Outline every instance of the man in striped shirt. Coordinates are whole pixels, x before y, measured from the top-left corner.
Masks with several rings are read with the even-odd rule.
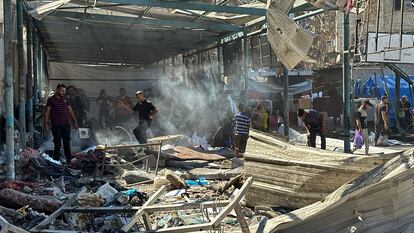
[[[54,143],[54,152],[53,157],[56,161],[60,159],[60,152],[62,141],[63,141],[64,152],[67,162],[69,163],[72,157],[71,153],[70,142],[70,129],[69,118],[71,118],[73,123],[74,128],[77,129],[78,125],[76,120],[75,115],[71,107],[67,102],[65,95],[66,90],[66,86],[63,84],[58,84],[54,95],[48,98],[46,106],[45,115],[45,130],[48,131],[49,129],[49,116],[51,116],[52,130],[53,139]]]
[[[247,140],[248,139],[251,120],[250,116],[245,111],[245,107],[241,102],[238,106],[239,113],[236,114],[233,119],[234,125],[234,144],[236,153],[236,157],[239,157],[239,153],[244,153],[246,148]]]

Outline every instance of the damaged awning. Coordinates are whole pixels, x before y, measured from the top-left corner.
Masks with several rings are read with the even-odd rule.
[[[271,84],[266,82],[259,82],[252,78],[248,78],[248,91],[252,91],[262,93],[270,93],[274,94],[279,93],[283,93],[283,87],[279,85],[275,84]],[[300,83],[291,85],[289,87],[289,93],[292,94],[298,94],[306,92],[312,90],[312,82],[310,81],[305,81]]]

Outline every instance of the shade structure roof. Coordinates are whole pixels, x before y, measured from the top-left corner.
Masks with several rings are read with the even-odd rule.
[[[180,1],[136,0],[103,0],[99,1],[61,0],[67,3],[34,20],[46,52],[50,61],[99,64],[106,63],[148,65],[192,49],[202,49],[226,36],[245,31],[250,22],[265,23],[265,4],[259,2],[240,6],[229,6],[225,5],[231,0],[223,0],[215,4]],[[31,10],[35,9],[45,3],[33,1],[30,5]]]

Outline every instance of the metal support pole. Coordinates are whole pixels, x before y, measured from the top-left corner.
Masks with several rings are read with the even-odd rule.
[[[19,121],[20,143],[20,148],[26,148],[26,105],[26,82],[24,68],[24,59],[23,36],[23,24],[24,4],[23,0],[17,0],[17,36],[18,66],[19,88]]]
[[[344,152],[347,153],[351,151],[350,144],[350,78],[349,71],[350,73],[349,54],[349,12],[344,12],[343,29],[343,123],[344,145]]]
[[[162,64],[163,74],[163,78],[166,79],[166,63],[165,59],[163,59]]]
[[[5,108],[6,130],[6,147],[5,151],[7,166],[7,175],[9,179],[15,179],[14,153],[14,123],[13,98],[14,94],[13,85],[13,64],[12,41],[12,24],[13,22],[12,17],[11,0],[3,0],[4,20],[4,38],[5,68],[4,76],[5,82],[5,90],[4,94],[5,102]]]
[[[283,74],[283,87],[284,113],[284,135],[288,137],[289,139],[289,121],[290,123],[289,116],[289,79],[288,75],[289,71],[285,68],[284,67]]]
[[[171,67],[172,76],[172,80],[176,79],[175,78],[175,57],[171,57],[171,63],[172,69]]]
[[[217,64],[218,78],[221,82],[222,78],[222,47],[218,47],[217,50]],[[220,42],[221,41],[217,42],[220,43]]]
[[[355,43],[354,54],[356,55],[358,54],[359,40],[359,28],[361,21],[360,15],[359,13],[360,5],[360,1],[358,0],[356,2],[356,16],[355,33]]]
[[[33,63],[32,65],[33,59],[33,55],[32,51],[33,47],[33,42],[32,35],[33,37],[32,26],[33,26],[31,20],[29,19],[27,26],[27,80],[27,101],[28,123],[28,128],[29,134],[32,140],[30,140],[30,146],[33,147],[34,127],[33,106]]]
[[[186,59],[184,55],[185,54],[181,54],[183,55],[182,62],[182,74],[183,80],[182,80],[185,86],[188,87],[188,81],[187,70]]]
[[[196,55],[198,55],[197,59],[198,67],[198,75],[201,75],[202,70],[201,67],[203,66],[202,57],[202,52],[201,52]]]
[[[381,0],[377,0],[377,11],[376,28],[375,45],[375,51],[379,50],[378,49],[378,41],[379,25],[380,14],[381,4]],[[367,8],[369,9],[369,5]],[[402,1],[404,0],[400,0]],[[345,22],[344,23],[345,25]]]
[[[44,57],[44,53],[43,48],[41,44],[40,37],[38,37],[38,57],[39,55],[38,62],[38,75],[37,92],[38,99],[40,100],[39,94],[42,93],[39,91],[43,90],[43,80],[44,78],[43,73]]]
[[[400,74],[396,73],[395,80],[395,99],[394,104],[395,120],[395,124],[401,133],[400,129],[399,120],[399,107],[400,91],[400,87],[401,87],[400,83],[401,79]]]
[[[403,40],[403,36],[404,20],[404,2],[406,1],[402,0],[401,1],[401,12],[400,19],[401,17],[400,22],[400,48],[402,48],[403,44],[402,45]]]
[[[38,39],[37,37],[35,28],[32,28],[33,49],[33,85],[32,89],[33,95],[33,102],[35,107],[36,105],[37,107],[39,98],[38,97],[38,87],[39,71],[38,67],[39,59],[38,61],[39,55]]]
[[[243,40],[243,74],[244,78],[243,87],[243,101],[245,105],[246,106],[247,106],[248,98],[247,91],[248,93],[248,78],[249,62],[250,64],[249,57],[249,47],[250,49],[249,42],[250,37],[245,37]]]

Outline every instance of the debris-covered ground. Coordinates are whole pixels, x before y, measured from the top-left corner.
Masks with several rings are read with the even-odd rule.
[[[317,192],[327,195],[347,181],[341,181],[326,172],[336,173],[341,168],[348,167],[349,181],[394,157],[398,152],[373,156],[347,155],[334,152],[334,159],[326,152],[288,144],[274,137],[256,132],[252,132],[245,158],[236,158],[232,149],[206,147],[187,145],[182,139],[178,144],[176,138],[157,138],[163,141],[162,151],[154,138],[151,145],[143,148],[128,144],[115,147],[94,146],[75,154],[71,162],[67,164],[54,160],[46,154],[32,149],[27,149],[17,154],[16,181],[4,180],[0,183],[0,214],[8,223],[30,232],[50,231],[117,232],[127,231],[134,232],[172,228],[179,230],[183,227],[199,226],[224,232],[237,232],[253,227],[263,230],[267,219],[274,219],[305,205],[305,201],[293,201],[300,192],[304,199]],[[311,174],[314,185],[311,190],[305,185]],[[288,185],[292,183],[304,182],[301,190]],[[279,194],[290,187],[292,193]],[[359,173],[352,172],[353,167],[359,167]],[[298,175],[282,178],[287,173]],[[326,191],[328,182],[330,189]],[[275,200],[287,199],[281,202]],[[318,182],[326,184],[320,186]],[[294,155],[301,154],[300,158]]]

